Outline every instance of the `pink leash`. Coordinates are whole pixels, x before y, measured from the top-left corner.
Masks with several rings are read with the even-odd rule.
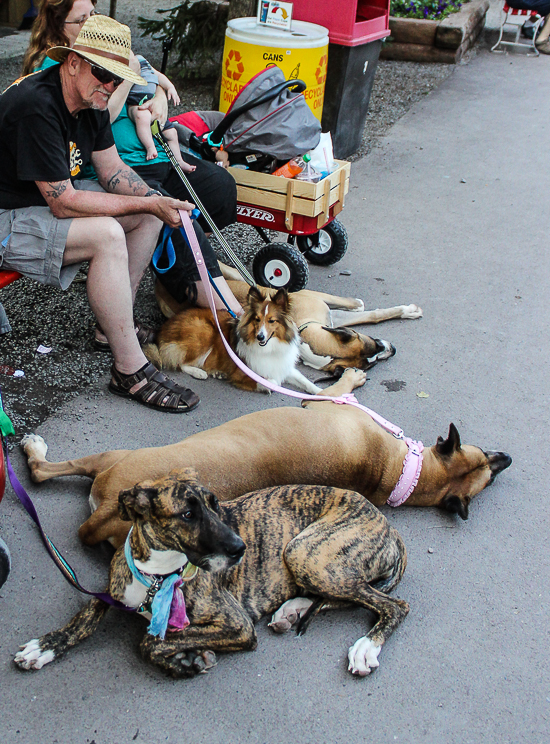
[[[229,355],[233,362],[253,380],[274,392],[281,393],[301,400],[328,401],[338,404],[346,404],[351,405],[365,412],[378,424],[396,438],[402,440],[407,444],[408,452],[405,458],[401,475],[386,503],[393,507],[401,506],[412,493],[418,481],[421,472],[423,460],[422,452],[424,448],[423,443],[404,436],[403,430],[388,421],[375,412],[359,403],[351,392],[338,397],[334,397],[301,393],[284,388],[266,380],[248,368],[233,351],[222,333],[218,318],[213,294],[208,273],[196,235],[189,216],[185,211],[179,210],[182,224],[194,256],[201,279],[206,292],[209,304],[222,340]]]

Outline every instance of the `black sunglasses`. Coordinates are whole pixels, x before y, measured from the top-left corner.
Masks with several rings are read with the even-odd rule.
[[[101,83],[105,85],[112,83],[116,89],[123,81],[123,78],[122,78],[103,68],[96,65],[90,63],[92,75]]]

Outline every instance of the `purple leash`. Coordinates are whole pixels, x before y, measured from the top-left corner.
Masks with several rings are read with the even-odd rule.
[[[7,473],[14,492],[21,503],[38,528],[42,540],[49,554],[67,581],[80,592],[94,597],[116,608],[134,612],[134,609],[127,606],[111,597],[109,593],[101,592],[97,593],[86,590],[80,583],[73,569],[63,557],[42,527],[33,502],[16,476],[10,461],[7,449],[7,444],[0,430],[0,438],[3,449]],[[1,391],[0,393],[0,412],[2,409]]]

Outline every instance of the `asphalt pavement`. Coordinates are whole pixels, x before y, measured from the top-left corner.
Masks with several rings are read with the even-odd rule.
[[[259,646],[255,652],[224,655],[209,673],[187,682],[168,679],[138,658],[137,647],[144,630],[142,619],[113,611],[94,637],[37,673],[21,673],[11,662],[19,644],[64,624],[85,601],[59,575],[42,547],[35,528],[8,488],[1,510],[2,535],[12,551],[13,571],[0,594],[0,639],[1,739],[3,743],[122,744],[133,742],[187,744],[362,742],[420,744],[546,744],[550,738],[548,488],[547,447],[549,286],[548,220],[544,206],[550,185],[550,157],[545,143],[550,121],[550,58],[480,53],[404,116],[370,155],[352,166],[351,190],[341,217],[350,236],[350,249],[339,265],[327,269],[312,267],[309,288],[363,298],[368,308],[415,302],[425,311],[422,320],[388,322],[373,332],[397,345],[397,356],[371,370],[357,398],[429,446],[455,422],[464,442],[511,453],[514,464],[472,503],[468,522],[432,509],[383,509],[406,543],[410,563],[395,594],[411,603],[411,613],[382,650],[379,669],[363,680],[347,674],[346,652],[370,622],[363,611],[335,612],[316,618],[303,637],[271,635],[264,619],[258,626]],[[39,427],[55,461],[110,449],[163,445],[254,410],[297,403],[238,391],[219,381],[192,382],[203,401],[189,416],[167,416],[106,394],[104,380]],[[37,485],[30,483],[22,455],[13,453],[13,465],[32,496],[46,528],[88,587],[102,589],[110,551],[81,547],[75,531],[88,514],[88,481],[74,477]]]

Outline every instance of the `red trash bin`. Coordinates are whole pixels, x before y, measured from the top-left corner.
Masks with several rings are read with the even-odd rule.
[[[293,0],[293,18],[323,25],[329,30],[329,50],[322,123],[323,131],[331,131],[335,158],[345,158],[357,151],[360,146],[381,46],[383,39],[390,35],[389,24],[389,0],[334,0],[328,4],[314,0]]]

